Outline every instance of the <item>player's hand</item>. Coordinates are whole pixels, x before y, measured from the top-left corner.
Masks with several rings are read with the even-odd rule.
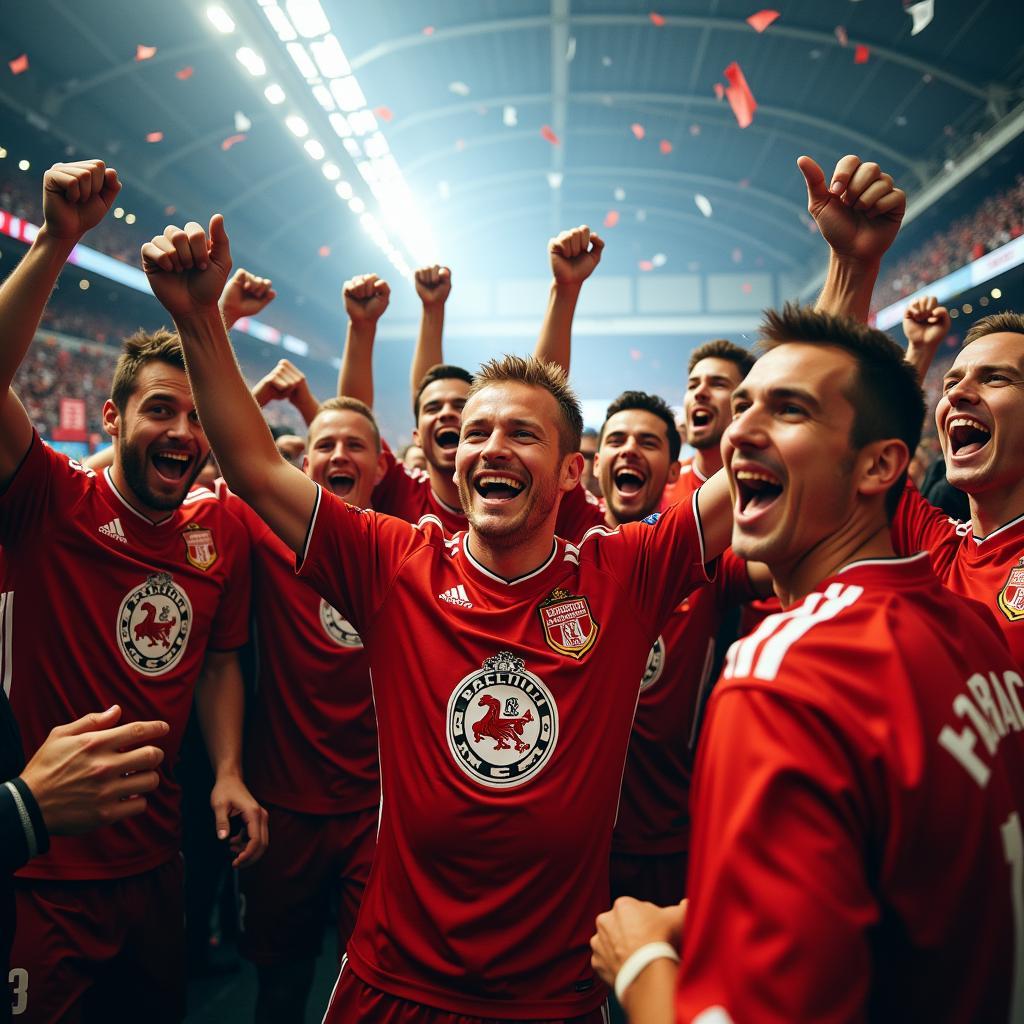
[[[678,949],[688,901],[668,907],[661,907],[629,897],[619,897],[610,910],[596,917],[596,931],[590,942],[592,951],[591,966],[607,985],[613,986],[617,974],[625,960],[640,947],[652,942],[664,941]]]
[[[560,233],[549,241],[548,248],[553,276],[557,284],[580,286],[588,278],[599,263],[605,243],[596,233],[592,233],[586,224]]]
[[[947,308],[938,304],[938,299],[933,296],[926,296],[912,302],[905,311],[903,318],[903,329],[909,345],[916,348],[935,350],[947,336],[951,328],[951,319]]]
[[[232,862],[232,867],[241,867],[254,863],[263,855],[269,842],[267,813],[251,794],[240,777],[233,775],[218,778],[211,792],[210,803],[215,817],[217,838],[221,840],[229,840],[229,847],[236,856]],[[242,827],[232,837],[230,818],[241,817]]]
[[[207,312],[218,309],[218,302],[225,288],[232,267],[229,242],[222,215],[214,214],[210,221],[208,234],[197,222],[188,222],[183,229],[170,224],[164,232],[142,246],[142,264],[154,294],[173,317]]]
[[[102,160],[95,159],[66,163],[55,163],[45,174],[43,180],[43,201],[44,227],[51,237],[75,241],[100,222],[109,210],[122,187],[116,171],[107,167]]]
[[[380,279],[374,274],[358,275],[345,282],[342,290],[346,313],[351,322],[359,324],[375,324],[388,307],[390,296],[390,288],[386,281]]]
[[[448,267],[434,265],[417,269],[414,274],[414,282],[417,294],[425,308],[443,306],[449,296],[451,288],[451,273]]]
[[[38,802],[47,830],[53,834],[74,835],[140,813],[146,808],[145,794],[155,789],[160,781],[156,769],[164,758],[164,751],[155,745],[170,732],[167,723],[160,721],[135,722],[117,727],[122,708],[115,705],[103,712],[91,714],[65,725],[54,728],[20,775]]]
[[[863,162],[856,155],[848,155],[839,160],[830,180],[826,182],[824,172],[812,158],[803,155],[796,161],[807,186],[808,210],[823,236],[837,256],[865,263],[878,263],[896,237],[906,209],[906,197],[904,191],[895,187],[892,176],[882,171],[877,163]]]
[[[273,289],[271,280],[259,277],[240,267],[230,279],[220,298],[220,306],[226,325],[230,329],[239,319],[256,315],[277,297]]]
[[[295,390],[305,382],[306,378],[302,371],[286,359],[281,359],[273,369],[259,381],[252,390],[253,397],[261,407],[275,400],[287,400],[291,398]]]

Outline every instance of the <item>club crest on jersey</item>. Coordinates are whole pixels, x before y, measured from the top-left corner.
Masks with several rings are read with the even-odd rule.
[[[203,528],[194,523],[190,523],[181,535],[185,543],[187,561],[192,565],[202,571],[206,571],[216,562],[218,555],[214,544],[212,529]]]
[[[186,592],[175,584],[170,573],[157,573],[151,575],[141,584],[128,593],[122,602],[118,614],[118,637],[123,654],[130,665],[137,671],[145,675],[154,676],[162,674],[175,667],[181,659],[186,647],[192,624],[192,607]]]
[[[325,600],[321,599],[319,612],[321,625],[329,638],[337,645],[348,648],[362,648],[363,644],[359,635],[348,621],[344,619],[338,611]]]
[[[447,742],[456,763],[474,781],[491,788],[510,788],[519,786],[535,776],[548,761],[556,745],[558,733],[557,707],[549,690],[537,676],[527,670],[523,659],[506,650],[484,660],[482,667],[471,672],[460,681],[449,699],[447,713]]]
[[[640,692],[644,691],[655,684],[661,678],[665,660],[665,645],[663,637],[659,635],[650,649],[640,685]]]
[[[579,660],[590,650],[597,638],[599,626],[592,618],[587,598],[571,594],[563,588],[556,588],[538,608],[547,644],[555,651]]]
[[[1024,558],[1017,567],[1012,568],[1005,584],[998,596],[998,606],[1009,621],[1016,621],[1024,619]]]

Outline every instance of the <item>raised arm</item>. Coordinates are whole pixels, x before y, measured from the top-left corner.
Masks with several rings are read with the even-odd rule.
[[[549,241],[548,250],[553,277],[547,307],[534,353],[537,358],[559,364],[568,375],[570,365],[572,323],[576,307],[583,284],[600,262],[605,242],[585,225],[564,231]]]
[[[808,210],[830,247],[829,265],[825,284],[816,304],[818,310],[867,322],[872,294],[882,258],[896,237],[906,209],[906,194],[894,185],[893,178],[875,163],[862,161],[856,155],[847,155],[838,162],[828,183],[818,163],[808,156],[802,156],[796,161],[807,186]]]
[[[219,304],[226,327],[230,330],[240,318],[255,316],[274,300],[277,294],[274,290],[270,279],[259,277],[240,267],[228,282],[221,296]]]
[[[122,186],[115,171],[98,159],[65,164],[56,164],[47,171],[43,180],[43,200],[44,222],[24,258],[0,289],[0,491],[9,484],[28,450],[32,436],[32,424],[11,386],[38,327],[43,310],[59,274],[72,250],[85,233],[104,217]]]
[[[951,327],[951,319],[946,307],[939,305],[937,297],[925,296],[910,303],[904,313],[902,326],[908,343],[906,361],[915,368],[919,380],[922,384],[938,348],[948,335]]]
[[[443,333],[445,306],[451,290],[451,273],[449,268],[438,265],[421,267],[415,271],[414,281],[417,294],[421,301],[422,309],[419,332],[410,369],[410,399],[415,394],[422,378],[430,368],[443,362]]]
[[[260,408],[275,400],[286,400],[291,402],[301,414],[307,427],[319,412],[319,404],[309,388],[308,381],[304,373],[287,359],[281,359],[274,368],[253,387],[252,394]]]
[[[171,226],[142,247],[142,262],[153,292],[172,317],[182,342],[188,375],[199,415],[229,487],[252,507],[294,552],[302,553],[314,508],[317,487],[306,475],[280,457],[264,419],[243,378],[226,333],[218,302],[231,270],[230,248],[222,217],[217,213],[210,221],[209,234],[197,223],[189,222],[184,229]]]
[[[387,282],[372,274],[358,276],[345,282],[342,291],[348,322],[346,340],[338,382],[338,395],[357,398],[372,408],[374,396],[372,358],[377,322],[389,304],[390,288]]]

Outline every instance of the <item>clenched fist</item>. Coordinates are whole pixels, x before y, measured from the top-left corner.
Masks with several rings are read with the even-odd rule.
[[[374,324],[384,312],[389,304],[390,288],[386,281],[379,279],[374,273],[355,277],[345,282],[342,291],[346,312],[350,320],[354,323]]]
[[[231,269],[230,247],[222,215],[214,214],[210,221],[208,234],[197,222],[188,222],[183,229],[170,224],[164,232],[142,246],[142,264],[154,294],[173,317],[184,316],[218,309],[218,302],[227,282]]]
[[[230,329],[240,318],[255,316],[277,297],[270,279],[259,277],[240,267],[230,279],[220,299],[220,307],[226,326]]]
[[[100,222],[108,211],[122,186],[115,169],[106,167],[102,160],[93,159],[68,163],[55,163],[44,175],[43,192],[44,228],[51,237],[75,241]]]
[[[437,265],[418,268],[414,274],[414,282],[417,293],[424,307],[443,306],[449,296],[451,288],[451,273],[449,268]]]
[[[605,243],[596,233],[592,233],[585,224],[575,228],[564,231],[549,241],[548,249],[553,275],[557,284],[564,285],[581,285],[588,278],[599,263]]]

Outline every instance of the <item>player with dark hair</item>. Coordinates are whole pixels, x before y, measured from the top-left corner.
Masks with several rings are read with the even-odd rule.
[[[768,563],[786,609],[732,647],[710,702],[696,766],[688,905],[662,909],[626,899],[598,918],[593,964],[621,995],[633,1020],[678,1021],[1018,1020],[1024,1007],[1019,944],[1024,918],[1024,718],[1019,711],[1024,684],[997,628],[981,605],[952,594],[933,577],[926,554],[898,558],[889,539],[889,522],[920,435],[924,398],[900,348],[882,333],[853,322],[791,307],[768,315],[763,331],[766,351],[733,396],[733,418],[722,447],[734,505],[733,548],[739,556]],[[671,1009],[680,929],[683,936],[674,1017]]]

